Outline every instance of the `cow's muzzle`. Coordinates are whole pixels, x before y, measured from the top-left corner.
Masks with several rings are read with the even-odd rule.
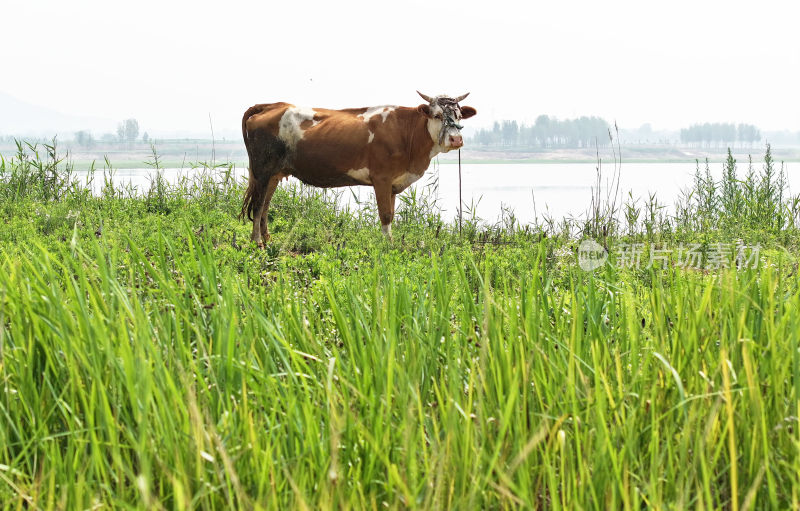
[[[459,148],[463,146],[463,137],[460,135],[456,135],[452,136],[449,136],[449,145],[453,148]]]

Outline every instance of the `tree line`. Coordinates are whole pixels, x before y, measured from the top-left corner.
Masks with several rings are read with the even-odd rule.
[[[105,144],[126,143],[132,146],[139,137],[140,130],[138,120],[131,118],[120,122],[117,127],[116,134],[108,133],[102,135],[99,141]],[[93,136],[91,132],[87,130],[80,130],[75,133],[73,138],[75,143],[81,147],[90,148],[94,146],[98,141]],[[140,139],[146,143],[149,141],[149,135],[145,131]]]
[[[760,131],[756,126],[749,124],[738,124],[738,126],[732,123],[705,123],[701,124],[696,124],[680,130],[680,139],[681,143],[691,146],[698,147],[714,147],[734,145],[738,142],[741,145],[747,145],[751,147],[762,139]]]
[[[490,148],[587,148],[608,146],[611,142],[610,131],[611,125],[602,118],[584,116],[572,119],[559,119],[541,114],[532,125],[512,120],[495,121],[491,129],[480,128],[471,139],[472,145]],[[659,132],[658,143],[678,143],[691,147],[708,147],[743,146],[751,147],[762,140],[762,134],[758,127],[752,124],[716,123],[704,123],[692,125],[677,132]],[[648,123],[636,130],[623,131],[629,135],[639,139],[650,139],[654,132]]]
[[[472,144],[489,147],[565,148],[580,148],[600,146],[605,146],[609,144],[609,124],[601,118],[585,116],[573,119],[559,119],[541,114],[531,126],[514,120],[506,120],[494,123],[492,129],[480,128],[472,138]]]

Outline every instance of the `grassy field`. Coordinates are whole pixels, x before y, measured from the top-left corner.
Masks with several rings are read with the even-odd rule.
[[[382,238],[374,209],[344,210],[328,194],[302,187],[278,189],[270,210],[272,241],[260,252],[248,240],[250,228],[236,218],[244,188],[222,167],[208,167],[200,178],[174,187],[157,179],[143,196],[132,197],[110,185],[97,197],[69,183],[57,165],[29,156],[4,161],[0,169],[0,502],[5,509],[782,509],[800,507],[800,278],[798,274],[798,198],[786,197],[770,156],[752,177],[726,174],[718,184],[699,171],[692,193],[671,218],[636,204],[604,205],[593,218],[553,226],[483,225],[469,218],[462,231],[442,220],[424,192],[406,197],[399,206],[393,242]],[[652,247],[699,244],[705,267],[688,269],[672,256],[649,267],[620,265],[615,248],[630,242]],[[761,247],[757,267],[709,261],[712,246],[737,240]],[[576,260],[579,239],[592,235],[612,253],[608,263],[594,272],[583,271]]]

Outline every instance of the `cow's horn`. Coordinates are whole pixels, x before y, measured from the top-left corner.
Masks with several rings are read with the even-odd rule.
[[[427,101],[430,103],[434,102],[433,101],[433,98],[422,93],[417,90],[416,92],[426,101]]]
[[[456,98],[455,99],[455,100],[457,103],[465,99],[470,93],[469,92],[465,94]]]

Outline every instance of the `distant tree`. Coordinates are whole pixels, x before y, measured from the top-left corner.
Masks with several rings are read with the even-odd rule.
[[[82,147],[91,148],[94,144],[94,139],[89,131],[85,130],[82,130],[75,133],[74,137],[75,143]]]
[[[117,129],[117,135],[120,142],[123,142],[127,141],[130,145],[137,139],[139,132],[139,125],[137,119],[131,118],[119,123]]]
[[[760,131],[756,126],[748,124],[739,124],[737,128],[737,137],[739,141],[742,145],[746,144],[752,147],[754,143],[761,140],[761,135]]]
[[[737,138],[740,144],[740,145],[744,146],[746,142],[747,136],[747,126],[749,125],[743,124],[739,124],[737,127]]]
[[[118,137],[111,133],[106,133],[102,135],[101,139],[103,143],[108,144],[112,144],[119,141]]]
[[[516,145],[519,130],[517,121],[512,121],[504,120],[502,126],[502,144],[505,146],[511,146]]]
[[[125,121],[126,127],[126,136],[127,140],[131,143],[137,139],[139,132],[139,125],[137,119],[128,119]]]
[[[760,130],[754,126],[753,125],[751,141],[751,145],[756,142],[760,142],[762,137],[761,136]]]
[[[534,131],[541,147],[548,147],[550,139],[550,118],[546,115],[539,115],[536,119],[534,126]]]
[[[142,140],[145,144],[146,143],[149,141],[149,136],[147,132],[144,132],[142,136]]]
[[[704,123],[700,129],[700,137],[701,143],[705,143],[709,148],[713,139],[712,127],[710,123]]]
[[[484,146],[488,146],[493,144],[493,136],[492,132],[486,129],[483,128],[479,129],[474,137],[474,142],[480,145]]]
[[[537,143],[534,126],[529,126],[521,123],[519,130],[518,143],[523,146],[530,147],[536,147]]]
[[[722,125],[722,137],[725,142],[727,146],[735,145],[737,138],[737,126],[731,123],[726,123]]]

